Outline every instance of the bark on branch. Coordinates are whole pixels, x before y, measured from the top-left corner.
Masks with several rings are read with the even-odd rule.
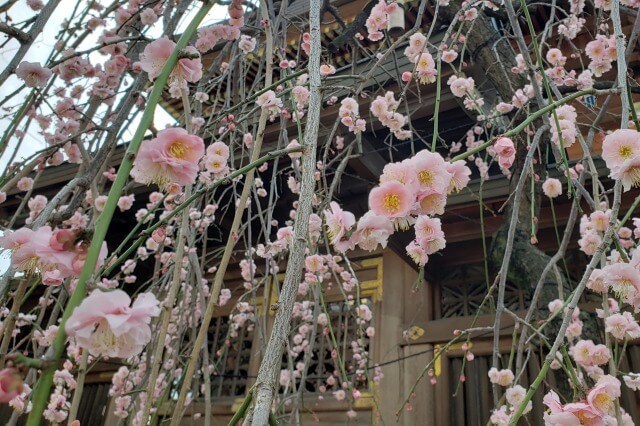
[[[279,308],[276,314],[274,325],[260,367],[256,384],[256,400],[253,416],[252,426],[263,426],[268,424],[273,397],[277,387],[277,374],[280,368],[284,343],[290,331],[291,315],[297,292],[297,288],[301,278],[307,244],[309,218],[312,211],[312,200],[315,188],[316,151],[322,98],[320,84],[320,67],[321,45],[320,20],[321,0],[312,0],[310,6],[310,39],[311,48],[309,64],[310,88],[310,97],[308,115],[304,136],[304,152],[302,166],[302,183],[294,230],[294,238],[287,264],[287,269],[279,301]]]

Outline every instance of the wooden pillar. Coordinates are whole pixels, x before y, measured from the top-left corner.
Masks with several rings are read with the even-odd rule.
[[[417,274],[403,259],[388,249],[383,255],[383,297],[378,306],[374,358],[376,362],[381,364],[390,361],[396,361],[382,367],[384,377],[380,384],[378,395],[378,405],[379,415],[386,424],[395,424],[396,420],[395,414],[400,407],[404,396],[404,361],[399,360],[404,356],[404,350],[400,345],[405,314],[405,292],[409,291],[417,279]]]
[[[430,426],[435,426],[435,387],[429,383],[429,376],[425,376],[418,384],[415,390],[415,398],[410,399],[411,407],[411,411],[406,411],[402,414],[403,424],[407,426],[415,425]],[[404,356],[409,357],[404,360],[403,396],[407,397],[411,389],[427,364],[433,359],[433,345],[429,344],[418,344],[414,345],[405,346],[404,351]]]

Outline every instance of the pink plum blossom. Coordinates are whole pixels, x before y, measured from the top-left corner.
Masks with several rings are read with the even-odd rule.
[[[489,370],[488,374],[489,380],[490,378],[491,383],[497,384],[504,387],[508,386],[512,383],[514,379],[514,375],[512,371],[508,369],[499,370],[494,367]]]
[[[24,385],[22,378],[16,369],[8,367],[0,370],[0,403],[8,403],[22,393]]]
[[[155,80],[160,74],[165,64],[175,49],[177,45],[166,37],[163,37],[148,44],[140,56],[141,68],[148,73],[150,80]],[[171,77],[180,78],[193,83],[199,81],[202,77],[202,63],[198,51],[189,45],[184,51],[190,57],[180,59],[171,73]]]
[[[52,72],[50,69],[43,67],[39,64],[25,61],[22,61],[16,69],[16,75],[25,82],[25,86],[30,87],[44,87],[51,76]]]
[[[180,185],[194,184],[198,171],[198,163],[204,154],[204,144],[202,139],[195,135],[190,135],[186,130],[179,128],[170,128],[160,131],[155,139],[143,141],[135,161],[131,174],[137,182],[145,184],[155,183],[162,187],[170,183],[176,183]]]
[[[369,211],[359,219],[356,230],[353,235],[354,240],[357,242],[358,246],[364,250],[371,251],[376,250],[379,244],[384,248],[386,248],[388,239],[394,232],[393,225],[389,219],[385,217],[376,215],[373,211]]]
[[[515,148],[513,142],[510,138],[502,137],[497,139],[493,146],[495,151],[498,156],[500,166],[507,169],[511,167],[515,158]]]
[[[356,223],[355,217],[352,213],[345,211],[335,202],[330,202],[330,210],[325,210],[324,213],[328,236],[331,244],[335,245],[341,241]]]
[[[603,142],[602,151],[602,156],[605,161],[608,168],[613,171],[619,169],[625,161],[637,157],[640,153],[640,132],[629,129],[619,129],[606,136]]]
[[[561,182],[557,179],[553,178],[547,178],[543,184],[542,187],[543,192],[547,197],[551,198],[555,198],[562,194],[562,186]]]
[[[414,168],[417,179],[418,188],[421,192],[429,194],[436,193],[443,194],[447,194],[451,181],[451,176],[447,170],[447,166],[445,161],[439,154],[430,152],[429,150],[422,150],[412,157],[409,164]]]
[[[393,219],[402,218],[406,217],[413,207],[415,196],[407,187],[396,181],[383,182],[380,186],[371,190],[369,197],[369,207],[377,215]]]
[[[131,300],[125,292],[120,290],[105,292],[95,289],[73,312],[65,324],[65,329],[68,335],[80,346],[88,350],[91,355],[127,358],[137,355],[151,339],[151,330],[149,326],[152,317],[158,316],[160,311],[156,297],[151,293],[140,294],[131,306]]]
[[[587,402],[593,409],[602,414],[613,414],[614,410],[614,403],[615,399],[619,398],[621,394],[621,384],[619,380],[612,376],[608,375],[602,375],[597,381],[594,387],[589,392],[587,395]]]
[[[640,293],[640,272],[630,265],[625,263],[617,263],[605,266],[602,270],[604,277],[605,283],[609,286],[611,290],[628,303],[633,303],[634,297]]]

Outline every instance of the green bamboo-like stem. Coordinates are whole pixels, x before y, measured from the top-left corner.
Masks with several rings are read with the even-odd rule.
[[[180,52],[184,49],[197,30],[199,24],[204,18],[216,1],[210,1],[203,4],[178,41],[175,49],[165,64],[161,73],[156,80],[139,125],[130,143],[109,193],[104,209],[96,221],[95,230],[76,288],[69,300],[66,307],[51,350],[47,353],[46,357],[54,361],[59,360],[64,352],[66,339],[65,324],[75,308],[84,300],[86,294],[87,282],[94,273],[100,251],[120,196],[127,181],[136,155],[146,132],[153,120],[155,108],[161,98],[163,90],[178,60]],[[56,363],[51,367],[45,370],[36,385],[32,394],[33,407],[27,421],[27,426],[36,426],[41,424],[41,420],[49,395]]]
[[[254,388],[251,388],[248,392],[246,397],[243,401],[241,405],[230,421],[228,426],[236,426],[240,420],[245,418],[251,402],[253,397]]]

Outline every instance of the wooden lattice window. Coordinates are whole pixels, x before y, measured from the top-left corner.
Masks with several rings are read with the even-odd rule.
[[[211,377],[212,397],[216,398],[225,397],[232,397],[244,395],[247,389],[247,384],[253,336],[253,328],[247,323],[236,330],[238,336],[232,337],[230,331],[230,321],[228,316],[212,318],[208,336],[210,351],[210,355],[214,368]]]
[[[355,309],[357,305],[366,304],[373,313],[374,311],[373,301],[369,298],[361,298],[359,304],[355,305],[356,301],[336,301],[327,303],[327,313],[338,344],[338,350],[343,358],[347,375],[356,388],[363,389],[367,387],[366,374],[362,374],[353,358],[354,352],[349,342],[359,339],[367,354],[369,352],[370,342],[364,331],[367,326],[358,325]],[[326,379],[334,372],[339,376],[338,358],[332,358],[331,354],[334,347],[330,335],[322,333],[323,326],[318,326],[316,337],[304,384],[304,391],[309,392],[319,392],[320,386],[326,385]],[[289,369],[290,365],[294,367],[299,362],[305,362],[305,351],[293,357],[285,351],[282,361],[282,369]],[[296,378],[296,390],[301,386],[301,378]],[[334,386],[333,391],[339,388]],[[282,393],[285,388],[281,388]]]
[[[477,314],[491,314],[491,306],[488,302],[480,308],[482,302],[487,293],[487,287],[483,265],[475,265],[454,268],[446,275],[439,278],[439,283],[441,318],[446,318],[462,316],[471,316]],[[505,304],[508,309],[515,311],[526,309],[530,300],[529,292],[513,284],[507,282],[505,294]]]

